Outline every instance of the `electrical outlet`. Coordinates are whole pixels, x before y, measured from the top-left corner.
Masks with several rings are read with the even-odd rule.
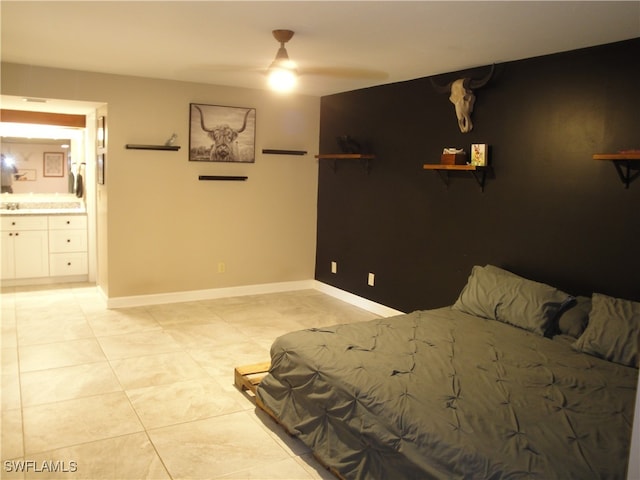
[[[226,269],[226,266],[224,262],[219,262],[218,265],[218,273],[225,273]]]
[[[331,272],[332,274],[336,274],[337,272],[337,262],[333,261],[331,263]]]
[[[367,282],[369,286],[374,286],[375,282],[375,274],[373,273],[369,273],[368,276],[368,282]]]

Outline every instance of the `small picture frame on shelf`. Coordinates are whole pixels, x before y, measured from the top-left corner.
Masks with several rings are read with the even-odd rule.
[[[488,144],[471,144],[471,165],[478,166],[487,166],[488,162]]]

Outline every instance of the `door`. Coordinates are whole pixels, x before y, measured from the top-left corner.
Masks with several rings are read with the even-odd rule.
[[[22,231],[14,233],[14,247],[15,279],[26,278],[44,277],[49,276],[48,231],[43,231],[36,230],[32,231]]]

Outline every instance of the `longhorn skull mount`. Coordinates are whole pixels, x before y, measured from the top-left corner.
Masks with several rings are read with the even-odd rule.
[[[480,79],[475,79],[468,77],[460,78],[450,82],[446,85],[439,85],[431,77],[430,80],[435,90],[439,93],[450,93],[449,99],[454,105],[459,127],[462,133],[467,133],[471,131],[473,127],[471,116],[475,101],[475,96],[472,89],[477,89],[483,87],[489,82],[493,75],[495,68],[495,64],[493,64],[489,73],[484,77]]]

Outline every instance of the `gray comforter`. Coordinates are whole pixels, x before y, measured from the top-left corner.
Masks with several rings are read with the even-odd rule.
[[[272,368],[257,390],[258,399],[288,431],[308,445],[322,462],[347,479],[508,478],[561,479],[624,478],[628,457],[638,370],[573,351],[569,342],[548,339],[502,323],[472,316],[446,308],[357,323],[293,332],[278,338],[272,346]]]

